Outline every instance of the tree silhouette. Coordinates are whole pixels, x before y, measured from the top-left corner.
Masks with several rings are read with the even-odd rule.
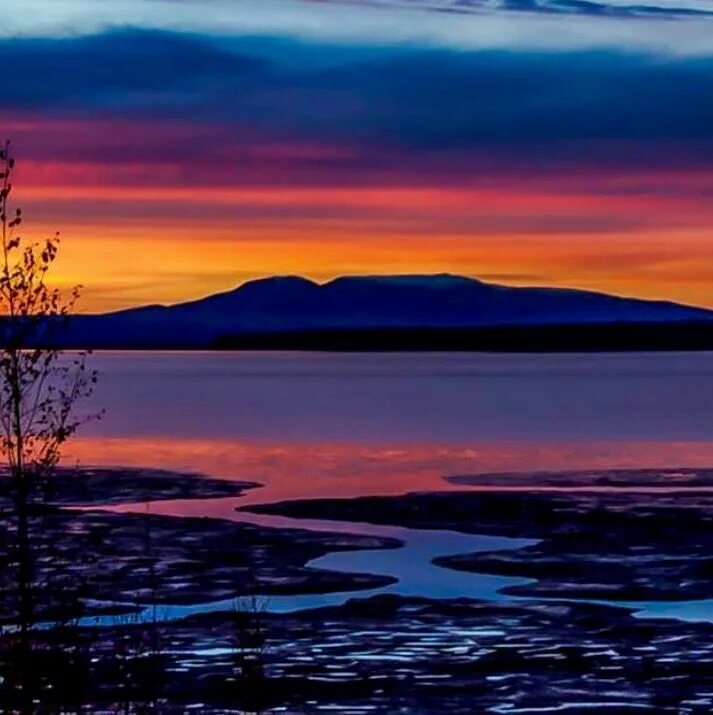
[[[7,467],[9,499],[5,509],[3,604],[2,616],[6,632],[14,636],[13,656],[14,690],[20,713],[31,713],[41,685],[40,677],[33,661],[33,631],[38,627],[38,620],[50,611],[45,583],[40,583],[37,564],[49,554],[43,547],[42,518],[47,506],[50,480],[57,468],[63,445],[89,416],[78,413],[77,404],[92,392],[97,376],[86,364],[87,353],[63,354],[52,346],[53,336],[71,315],[80,292],[76,286],[65,299],[60,290],[49,285],[48,277],[58,253],[59,238],[57,234],[40,243],[25,242],[18,232],[24,219],[21,210],[11,206],[15,165],[8,141],[0,151],[0,230],[2,243],[0,261],[0,451]]]

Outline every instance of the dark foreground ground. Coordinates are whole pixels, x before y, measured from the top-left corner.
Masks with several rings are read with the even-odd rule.
[[[586,713],[597,712],[620,713],[710,713],[713,709],[713,627],[633,619],[625,610],[580,604],[529,604],[495,605],[463,600],[443,602],[383,596],[349,602],[346,606],[287,616],[264,617],[266,639],[262,657],[267,679],[249,682],[250,691],[261,701],[259,711],[297,713],[335,712],[365,715],[372,713],[465,714],[482,713]],[[165,629],[161,638],[173,656],[165,696],[178,713],[200,705],[201,712],[240,712],[239,681],[235,678],[235,616],[220,614],[191,618]],[[116,635],[105,634],[111,649]]]
[[[384,579],[319,572],[303,567],[309,559],[335,549],[394,548],[395,542],[359,537],[266,529],[217,520],[55,511],[48,515],[53,534],[70,556],[90,552],[76,576],[86,581],[94,597],[134,599],[152,594],[158,603],[187,603],[235,596],[237,611],[196,616],[171,624],[137,624],[129,618],[120,626],[73,630],[71,651],[91,653],[80,703],[52,704],[36,712],[346,713],[456,713],[713,713],[713,625],[635,619],[627,609],[589,604],[582,599],[603,597],[611,601],[695,599],[713,597],[713,494],[713,470],[678,470],[515,476],[491,475],[453,478],[464,491],[344,500],[313,500],[260,507],[259,511],[541,539],[526,550],[446,557],[439,564],[449,568],[532,577],[538,582],[517,590],[529,600],[493,604],[469,600],[437,601],[386,596],[352,601],[341,607],[290,615],[267,615],[267,600],[249,595],[255,592],[294,593],[378,585]],[[166,498],[168,492],[202,497],[200,481],[192,476],[122,472],[109,479],[106,474],[84,476],[96,501],[115,500],[114,487],[126,498],[139,483],[145,498]],[[206,497],[249,487],[205,481]],[[669,484],[691,491],[645,492]],[[43,634],[38,638],[65,648],[57,635]],[[77,502],[69,487],[57,504]],[[13,712],[6,693],[2,713]],[[533,491],[533,483],[556,491]],[[139,676],[125,674],[138,664]],[[479,484],[489,491],[472,491]]]

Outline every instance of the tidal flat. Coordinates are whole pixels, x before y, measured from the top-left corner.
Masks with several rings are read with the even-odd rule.
[[[48,557],[37,559],[38,582],[59,585],[52,590],[62,590],[70,581],[87,605],[84,615],[141,610],[141,604],[186,604],[226,600],[257,591],[265,595],[341,591],[380,587],[393,581],[389,577],[327,572],[305,568],[306,563],[324,554],[341,550],[395,548],[400,544],[394,540],[294,529],[279,530],[214,518],[165,516],[151,513],[152,504],[161,500],[193,500],[235,497],[259,485],[252,482],[230,482],[188,473],[174,473],[163,470],[107,469],[62,470],[51,484],[51,503],[33,513],[32,521],[38,552]],[[118,513],[105,509],[126,502],[140,504],[140,513]],[[0,504],[5,498],[7,483],[0,478]],[[8,523],[0,516],[0,532]]]
[[[534,543],[522,548],[439,557],[435,562],[444,568],[525,578],[529,582],[504,588],[506,594],[532,597],[622,601],[683,601],[713,598],[713,496],[711,470],[626,470],[479,476],[448,480],[471,487],[466,491],[412,493],[394,497],[363,497],[347,500],[301,500],[258,506],[249,509],[295,517],[368,522],[416,528],[534,539]]]
[[[266,613],[260,618],[265,635],[261,656],[265,677],[250,684],[250,695],[260,703],[246,708],[236,674],[236,615],[228,612],[195,616],[161,627],[160,638],[169,663],[164,692],[165,712],[241,713],[246,712],[294,713],[337,712],[353,715],[412,713],[470,715],[474,713],[563,713],[581,715],[595,711],[618,713],[661,713],[703,715],[713,708],[713,626],[634,619],[628,610],[584,603],[487,603],[464,599],[441,600],[378,596],[367,599],[354,599],[339,607],[279,615]],[[125,627],[86,632],[106,657],[133,629]]]
[[[713,709],[713,623],[641,616],[630,602],[685,603],[713,596],[713,501],[710,470],[633,470],[458,476],[456,490],[346,499],[308,499],[246,506],[249,512],[234,511],[244,494],[256,495],[254,482],[228,482],[166,471],[106,469],[58,479],[55,504],[42,515],[44,527],[64,556],[59,563],[78,563],[74,576],[87,584],[89,611],[99,617],[123,603],[127,617],[83,619],[80,638],[91,644],[97,674],[93,686],[91,712],[112,712],[118,691],[104,677],[122,644],[143,637],[149,627],[165,667],[161,683],[161,712],[276,713],[490,713],[708,713]],[[404,533],[462,534],[465,545],[469,535],[526,539],[521,546],[439,556],[425,580],[417,578],[423,563],[407,564],[422,595],[398,593],[397,579],[379,568],[378,554],[408,552],[400,540],[385,536],[396,526]],[[468,597],[437,596],[440,573],[444,583],[455,573],[464,585],[486,573],[519,582]],[[161,512],[178,500],[193,504],[225,502],[233,518],[175,516]],[[339,601],[328,607],[275,610],[275,603],[303,594],[329,594]],[[240,641],[241,612],[259,620],[259,649]],[[248,698],[241,677],[246,652],[260,661],[259,677],[250,679]],[[131,604],[157,604],[153,624],[131,619]],[[163,621],[162,608],[177,604],[204,611]],[[386,525],[368,535],[352,531],[367,523]],[[267,515],[265,524],[240,522],[256,514]],[[77,509],[78,494],[93,494],[86,506]],[[131,514],[115,510],[124,501],[133,504]],[[363,563],[374,563],[374,573],[365,573]],[[342,568],[329,569],[336,555]]]

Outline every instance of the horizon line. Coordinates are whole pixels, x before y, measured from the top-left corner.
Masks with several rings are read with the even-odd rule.
[[[669,304],[713,313],[713,306],[678,301],[672,298],[647,298],[640,295],[625,294],[587,288],[552,285],[514,284],[481,278],[476,275],[454,273],[446,271],[419,273],[414,272],[394,273],[344,273],[321,279],[308,277],[297,273],[267,274],[245,279],[230,288],[207,293],[174,302],[164,303],[140,303],[121,308],[99,311],[78,312],[77,315],[109,315],[151,308],[169,308],[198,302],[215,296],[226,295],[237,292],[247,285],[279,279],[291,279],[300,280],[318,287],[324,287],[342,279],[365,279],[410,278],[418,279],[431,278],[454,278],[490,286],[501,287],[516,290],[538,290],[593,294],[615,298],[658,304]]]

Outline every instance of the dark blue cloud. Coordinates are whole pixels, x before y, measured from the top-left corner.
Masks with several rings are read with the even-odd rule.
[[[251,128],[266,138],[336,142],[413,152],[468,151],[500,144],[514,151],[547,151],[552,142],[611,140],[653,142],[687,143],[702,153],[701,160],[713,162],[713,58],[666,58],[611,52],[581,53],[477,52],[414,49],[311,46],[295,42],[257,38],[210,40],[197,36],[152,32],[125,31],[84,38],[55,40],[8,40],[0,42],[0,64],[14,69],[4,74],[0,88],[0,108],[7,110],[38,110],[49,116],[65,113],[142,118],[168,118],[236,126],[236,132]]]
[[[422,2],[415,6],[419,9],[440,12],[457,12],[461,13],[510,11],[525,13],[564,14],[577,14],[593,16],[606,16],[620,18],[638,18],[645,17],[662,19],[699,18],[713,17],[713,11],[695,7],[687,7],[683,2],[680,6],[668,5],[658,5],[654,2],[644,3],[633,3],[626,5],[611,3],[604,0],[494,0],[452,0],[448,2]],[[334,4],[347,4],[352,0],[325,0]],[[388,0],[382,4],[389,5]]]
[[[190,35],[131,31],[68,39],[0,39],[0,62],[2,67],[11,68],[2,78],[0,101],[3,107],[45,107],[49,110],[65,108],[93,108],[125,106],[160,107],[165,101],[169,107],[180,105],[183,99],[193,103],[211,86],[239,85],[242,79],[250,80],[259,74],[265,63],[258,58],[236,52],[226,52]]]

